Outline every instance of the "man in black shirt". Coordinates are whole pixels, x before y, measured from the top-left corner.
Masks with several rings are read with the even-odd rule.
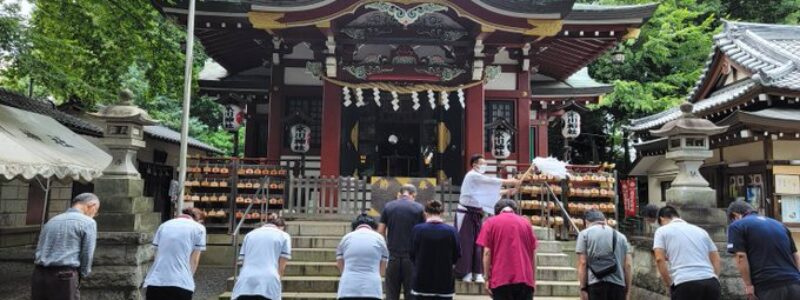
[[[378,232],[387,237],[387,244],[390,255],[386,273],[386,300],[399,300],[401,285],[404,294],[404,298],[408,300],[414,298],[411,292],[411,284],[413,272],[413,264],[410,258],[412,229],[418,224],[425,222],[423,211],[423,206],[415,201],[416,187],[409,184],[401,186],[401,197],[386,204],[381,216]]]

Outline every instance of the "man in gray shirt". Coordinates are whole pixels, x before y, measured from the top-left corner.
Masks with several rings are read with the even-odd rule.
[[[585,217],[587,228],[579,233],[576,245],[576,252],[578,256],[578,274],[581,290],[581,300],[621,300],[630,299],[630,289],[632,278],[632,249],[624,235],[607,225],[605,216],[599,210],[593,209],[586,212]],[[597,278],[589,268],[592,259],[612,253],[612,248],[616,262],[616,271],[601,278]],[[616,238],[616,245],[613,244]]]
[[[35,267],[32,278],[32,300],[68,299],[72,300],[80,298],[78,289],[80,279],[90,275],[97,234],[97,228],[96,223],[93,219],[98,213],[100,206],[99,198],[95,195],[90,193],[84,193],[75,197],[71,203],[71,207],[65,212],[54,217],[45,224],[40,233],[38,244],[35,253]]]

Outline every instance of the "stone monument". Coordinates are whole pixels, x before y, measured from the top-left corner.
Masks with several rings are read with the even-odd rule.
[[[153,213],[153,199],[143,196],[144,183],[135,165],[138,150],[145,147],[143,126],[158,124],[144,110],[132,104],[132,93],[126,90],[120,93],[120,103],[106,107],[92,115],[106,123],[104,137],[102,141],[114,158],[101,177],[94,181],[95,192],[101,200],[101,212],[95,219],[98,225],[98,236],[92,272],[82,283],[81,292],[83,299],[144,299],[139,290],[153,257],[152,237],[155,230],[160,223],[160,213]]]

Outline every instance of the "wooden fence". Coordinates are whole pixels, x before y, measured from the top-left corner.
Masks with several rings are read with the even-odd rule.
[[[375,207],[372,200],[371,185],[368,177],[355,177],[335,176],[307,177],[297,176],[299,177],[290,177],[287,198],[285,204],[284,214],[299,215],[314,215],[321,216],[325,215],[354,216]],[[447,179],[439,184],[436,188],[435,198],[444,203],[448,211],[454,210],[458,202],[459,187],[451,185],[451,180]]]

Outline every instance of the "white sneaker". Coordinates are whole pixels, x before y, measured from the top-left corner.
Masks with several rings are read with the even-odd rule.
[[[473,273],[469,273],[465,275],[462,279],[463,282],[472,282]]]
[[[485,283],[485,280],[482,274],[476,274],[475,277],[475,282],[478,283]]]

